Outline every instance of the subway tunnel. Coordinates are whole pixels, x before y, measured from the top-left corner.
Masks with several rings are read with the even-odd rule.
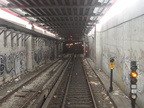
[[[144,1],[140,0],[0,0],[0,108],[144,108],[144,69],[143,71],[144,65],[144,36],[143,38],[144,30]]]

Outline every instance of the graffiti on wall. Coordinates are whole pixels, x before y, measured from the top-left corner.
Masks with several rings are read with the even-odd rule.
[[[5,69],[7,74],[14,72],[15,72],[15,57],[14,59],[15,55],[14,54],[10,54],[8,55],[9,56],[5,55]]]
[[[41,64],[40,63],[42,60],[42,51],[40,50],[36,51],[35,51],[34,55],[34,59],[37,64]]]
[[[38,50],[34,52],[34,59],[36,63],[37,65],[38,63],[38,65],[42,63],[46,63],[49,58],[50,58],[49,55],[50,55],[49,50]]]
[[[23,72],[26,68],[26,57],[24,53],[22,52],[18,53],[20,54],[15,55],[15,63],[14,61],[15,65],[15,71],[16,75]]]
[[[43,58],[43,59],[45,62],[46,63],[49,58],[48,53],[49,55],[48,51],[43,51],[43,56],[42,54]]]
[[[4,56],[0,55],[0,76],[4,74],[5,64]]]
[[[20,52],[18,53],[12,53],[5,55],[7,54],[3,55],[0,55],[0,75],[3,75],[4,73],[8,74],[17,75],[26,70],[26,54],[25,56],[24,52]]]

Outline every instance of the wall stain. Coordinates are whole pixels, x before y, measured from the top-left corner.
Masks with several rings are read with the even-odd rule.
[[[139,74],[138,78],[138,82],[137,83],[138,87],[138,91],[141,95],[142,94],[144,93],[144,50],[140,49],[140,56],[138,60],[138,76]]]
[[[120,85],[120,87],[124,92],[125,88],[124,84],[123,81],[124,83],[123,79],[124,75],[123,66],[122,60],[123,61],[122,59],[124,58],[122,57],[120,52],[119,49],[116,49],[116,61],[117,65],[116,69],[118,72],[118,82]]]

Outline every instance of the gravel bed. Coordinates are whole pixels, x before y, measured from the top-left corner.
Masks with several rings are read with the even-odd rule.
[[[96,103],[97,107],[100,108],[114,108],[114,106],[112,102],[107,94],[107,93],[103,86],[96,75],[95,74],[85,59],[83,60],[85,71],[86,69],[86,73],[87,75],[89,80],[89,84],[91,85],[94,96]]]
[[[27,81],[37,74],[45,67],[49,64],[51,63],[46,63],[48,64],[45,64],[41,66],[38,66],[40,67],[36,70],[32,72],[26,72],[22,74],[16,78],[6,82],[1,85],[0,86],[0,97],[2,97],[10,92],[11,92],[16,88],[23,84],[23,83]]]
[[[31,89],[36,88],[40,85],[43,85],[41,84],[45,83],[46,80],[51,78],[51,74],[50,76],[49,73],[53,68],[53,66],[54,68],[56,64],[54,65],[47,70],[45,71],[47,72],[45,72],[39,76],[36,80],[33,81],[29,84],[25,86],[23,86],[23,89],[19,90],[19,91],[14,93],[14,95],[13,95],[4,103],[0,106],[0,108],[14,108],[13,104],[14,106],[17,102],[18,103],[19,100],[17,99],[20,99],[14,96],[18,94],[16,93],[18,93],[22,90],[27,90]],[[15,84],[14,88],[13,86],[12,88],[13,89],[9,88],[11,90],[14,89],[20,85],[21,84]]]

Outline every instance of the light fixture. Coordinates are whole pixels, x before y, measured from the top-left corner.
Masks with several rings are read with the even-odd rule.
[[[16,12],[22,15],[28,14],[27,13],[20,9],[15,9]]]
[[[93,11],[93,13],[95,13],[96,14],[98,10],[97,6]]]
[[[8,5],[10,2],[7,0],[0,0],[0,4],[4,5]]]

